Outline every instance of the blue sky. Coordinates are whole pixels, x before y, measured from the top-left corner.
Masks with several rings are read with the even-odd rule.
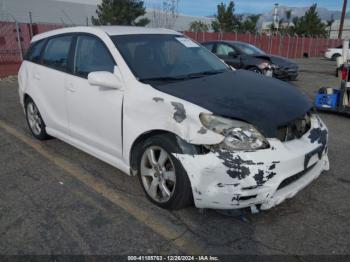
[[[293,7],[302,6],[309,6],[316,2],[320,6],[327,8],[331,10],[341,10],[343,0],[317,0],[319,1],[311,0],[235,0],[236,12],[241,13],[262,13],[267,11],[271,11],[275,3],[279,3],[280,5],[284,5]],[[230,1],[228,0],[179,0],[179,8],[181,13],[193,15],[204,16],[211,15],[216,12],[216,5],[222,2],[227,3]],[[159,2],[159,0],[145,0],[145,2],[149,7]]]
[[[331,10],[341,10],[342,6],[343,0],[234,0],[236,7],[236,12],[241,13],[262,13],[267,11],[271,11],[275,3],[292,7],[298,7],[309,6],[314,3],[317,3],[319,6],[327,8]],[[213,15],[216,11],[216,5],[222,2],[227,3],[230,1],[228,0],[179,0],[179,6],[180,12],[185,14],[199,16],[206,16]],[[151,8],[157,6],[161,4],[163,0],[144,0],[146,6]],[[64,0],[64,1],[92,3],[96,4],[102,0]],[[349,8],[350,4],[349,2],[348,6]]]

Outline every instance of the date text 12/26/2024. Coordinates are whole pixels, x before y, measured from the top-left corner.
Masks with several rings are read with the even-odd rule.
[[[200,256],[128,256],[128,261],[220,261],[218,257],[216,256],[210,256],[202,255]]]

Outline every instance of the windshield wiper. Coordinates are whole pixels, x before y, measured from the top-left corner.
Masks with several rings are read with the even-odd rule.
[[[203,76],[213,75],[225,72],[226,70],[212,70],[210,71],[206,71],[188,74],[184,75],[174,76],[154,77],[155,78],[142,78],[138,80],[142,82],[145,81],[182,81],[187,79],[205,77]]]
[[[226,70],[212,70],[210,71],[205,71],[193,73],[181,76],[183,78],[187,79],[194,78],[198,78],[206,76],[211,75],[219,74],[228,71]]]
[[[164,77],[160,77],[148,78],[142,78],[138,80],[142,82],[145,81],[180,81],[186,79],[183,77],[173,77],[168,76]]]

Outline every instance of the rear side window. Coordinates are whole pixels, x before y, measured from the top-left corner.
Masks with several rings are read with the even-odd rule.
[[[59,37],[56,37],[49,40],[48,40],[44,54],[43,59],[43,64],[61,71],[66,71],[67,67],[68,60],[71,41],[72,40],[72,36],[63,36]]]
[[[231,53],[236,53],[234,49],[231,47],[225,44],[219,44],[217,45],[216,54],[219,55],[227,56]]]
[[[76,49],[74,63],[74,71],[76,75],[86,78],[90,72],[101,71],[107,71],[113,73],[115,63],[109,51],[103,42],[97,38],[92,36],[79,36],[77,39]]]
[[[36,42],[32,43],[32,44],[26,56],[26,60],[36,63],[39,63],[40,61],[40,57],[42,49],[45,43],[45,40],[43,40]]]

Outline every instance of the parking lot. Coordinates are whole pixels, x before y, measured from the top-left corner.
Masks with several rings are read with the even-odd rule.
[[[88,254],[102,255],[125,254],[133,255],[160,254],[205,254],[308,255],[340,255],[349,254],[350,246],[350,193],[350,160],[349,156],[350,144],[350,118],[332,114],[320,114],[330,130],[329,145],[330,171],[323,175],[295,197],[270,210],[253,215],[246,211],[235,217],[221,215],[213,210],[200,211],[194,207],[170,212],[156,207],[147,201],[136,177],[129,177],[116,169],[56,139],[40,142],[33,139],[27,128],[24,115],[19,104],[16,78],[0,80],[0,253],[5,255],[18,254]],[[340,81],[334,76],[335,62],[315,58],[295,60],[300,64],[301,72],[298,81],[291,82],[313,99],[315,92],[322,86],[338,87]]]

